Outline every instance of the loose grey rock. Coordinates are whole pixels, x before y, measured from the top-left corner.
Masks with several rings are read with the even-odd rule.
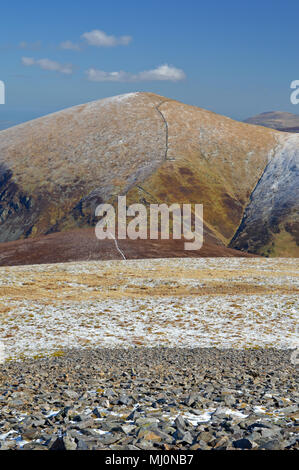
[[[4,363],[0,365],[0,449],[91,450],[101,449],[120,450],[155,450],[294,449],[299,449],[298,416],[298,371],[290,361],[290,352],[275,349],[238,351],[209,348],[196,349],[172,348],[139,348],[119,349],[67,350],[63,356]]]

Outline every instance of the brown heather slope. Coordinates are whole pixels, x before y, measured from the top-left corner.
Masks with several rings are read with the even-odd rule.
[[[204,215],[206,243],[223,247],[228,245],[241,225],[244,213],[253,192],[269,162],[273,159],[282,134],[273,130],[237,122],[211,112],[150,93],[132,93],[77,106],[0,132],[0,242],[6,242],[93,226],[97,220],[94,215],[94,209],[101,202],[115,202],[118,195],[127,194],[128,204],[135,202],[200,203],[204,205]],[[236,248],[263,254],[261,246],[255,251],[255,243],[248,244],[243,237]],[[170,255],[173,246],[166,249]],[[71,245],[72,236],[70,232],[69,241]],[[2,246],[1,253],[6,251]]]
[[[143,191],[135,187],[128,194],[128,198],[132,201],[141,196],[147,201],[149,193],[159,202],[202,203],[204,207],[204,220],[207,227],[219,239],[226,245],[233,236],[240,222],[251,193],[261,176],[276,143],[276,136],[274,132],[256,127],[245,125],[203,109],[182,104],[175,101],[165,100],[159,108],[167,122],[168,134],[167,157],[159,169],[143,182],[142,187]]]
[[[74,230],[51,234],[44,236],[0,244],[0,266],[28,265],[58,263],[89,260],[118,260],[123,258],[117,249],[113,240],[107,240],[101,241],[96,238],[94,229],[90,228],[83,228]],[[217,244],[207,236],[203,246],[199,251],[188,251],[184,250],[184,244],[183,240],[119,240],[117,244],[127,259],[172,258],[188,258],[202,257],[206,258],[217,257],[252,257],[256,256],[247,253],[226,247],[221,244]]]

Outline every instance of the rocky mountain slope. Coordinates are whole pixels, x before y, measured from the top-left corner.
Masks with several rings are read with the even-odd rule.
[[[126,194],[128,203],[200,203],[204,204],[205,243],[217,246],[236,248],[258,254],[275,255],[286,254],[290,256],[298,255],[298,177],[299,137],[256,126],[240,123],[208,111],[149,93],[131,93],[74,107],[0,132],[0,242],[8,242],[93,226],[98,219],[94,215],[95,207],[102,202],[115,203],[117,196]],[[255,226],[265,226],[266,234],[260,229],[261,235],[256,236]],[[70,236],[68,243],[73,243],[74,237]]]
[[[252,194],[241,224],[230,246],[271,255],[288,256],[298,254],[299,238],[299,135],[293,135],[282,140],[276,152],[275,158],[271,159],[255,189]]]
[[[286,132],[290,132],[299,133],[299,115],[286,112],[274,111],[272,112],[265,112],[244,120],[245,123],[253,124],[267,127]]]

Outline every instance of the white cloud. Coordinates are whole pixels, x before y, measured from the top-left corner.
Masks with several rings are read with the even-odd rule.
[[[73,73],[73,65],[71,64],[60,64],[60,63],[46,58],[42,59],[36,60],[30,57],[22,57],[22,64],[25,66],[31,66],[36,65],[40,67],[40,68],[44,70],[60,72],[60,73],[68,75]]]
[[[150,81],[179,81],[184,80],[186,76],[183,70],[164,64],[152,70],[144,71],[134,74],[123,71],[109,72],[104,71],[91,68],[85,72],[89,81],[100,82],[127,82]]]
[[[79,45],[72,42],[73,41],[67,40],[63,42],[59,46],[61,49],[68,50],[80,51],[81,49]]]
[[[152,81],[159,80],[163,81],[164,80],[179,81],[183,80],[187,77],[186,76],[183,70],[164,64],[152,70],[141,72],[139,74],[139,79],[143,81]]]
[[[26,57],[22,57],[22,64],[26,66],[30,66],[34,65],[35,61],[33,58]]]
[[[134,76],[127,73],[122,71],[116,72],[106,72],[92,68],[86,71],[86,73],[89,81],[100,82],[124,82],[133,81],[132,78]]]
[[[104,31],[98,30],[92,30],[94,31],[84,33],[81,37],[87,41],[88,45],[100,47],[114,47],[120,45],[128,45],[132,40],[132,36],[125,36],[117,37],[113,35],[107,35]]]

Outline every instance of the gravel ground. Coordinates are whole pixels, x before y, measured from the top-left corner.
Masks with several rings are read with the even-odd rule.
[[[127,450],[178,449],[202,450],[223,449],[299,449],[298,415],[298,369],[290,362],[290,351],[274,349],[244,350],[206,348],[132,348],[120,349],[68,350],[61,356],[5,363],[0,366],[0,449],[50,449],[54,450],[95,449]]]

